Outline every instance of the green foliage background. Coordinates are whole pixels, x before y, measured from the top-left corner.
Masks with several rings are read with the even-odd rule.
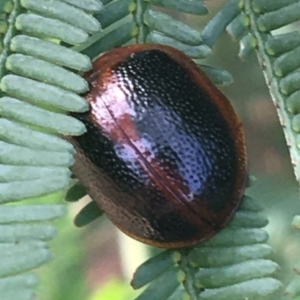
[[[33,299],[37,290],[38,298],[43,300],[62,299],[118,300],[127,299],[185,300],[194,299],[282,299],[300,299],[299,233],[294,227],[299,228],[299,206],[298,185],[293,176],[299,181],[299,124],[300,82],[299,78],[300,56],[299,14],[300,2],[296,0],[278,0],[210,1],[205,4],[209,9],[210,14],[203,16],[207,10],[201,1],[152,0],[153,7],[147,1],[103,0],[104,9],[97,0],[0,0],[0,32],[1,36],[0,77],[0,200],[2,205],[0,209],[0,294],[5,300]],[[49,225],[48,221],[63,216],[66,204],[62,202],[68,188],[75,184],[68,169],[72,164],[73,149],[60,138],[60,134],[71,135],[81,134],[85,130],[82,125],[66,115],[67,111],[83,111],[87,109],[85,102],[80,96],[88,87],[78,74],[91,68],[89,58],[61,48],[38,48],[36,39],[31,47],[27,36],[33,36],[58,46],[60,40],[62,45],[92,57],[111,48],[133,42],[158,42],[172,45],[184,51],[202,65],[206,64],[220,69],[203,68],[234,104],[245,126],[249,151],[250,173],[258,179],[247,191],[247,195],[260,203],[269,222],[266,228],[270,236],[268,244],[275,250],[264,256],[263,249],[269,249],[265,239],[258,241],[265,223],[257,208],[246,203],[228,228],[240,238],[237,232],[241,229],[255,230],[257,241],[252,243],[257,249],[239,264],[229,260],[220,269],[217,261],[205,256],[205,250],[220,251],[221,257],[229,249],[235,249],[239,258],[247,241],[234,247],[233,241],[220,245],[222,233],[212,240],[189,251],[164,252],[155,258],[144,270],[140,267],[133,284],[140,286],[153,280],[154,292],[150,289],[141,295],[130,288],[128,282],[139,256],[145,259],[161,252],[138,243],[132,244],[120,237],[104,217],[80,230],[73,228],[72,219],[83,206],[82,202],[68,205],[68,214]],[[93,205],[76,219],[77,225],[84,225],[101,214]],[[41,278],[41,285],[35,276],[28,272],[51,259],[51,252],[55,257],[37,272]],[[184,27],[174,19],[190,24],[185,33],[175,29]],[[207,257],[195,265],[190,264],[201,257]],[[165,276],[165,285],[159,284],[160,276]],[[74,200],[81,195],[77,190],[74,197],[66,196]],[[275,35],[282,38],[276,47]],[[235,41],[225,32],[225,28],[238,41]],[[58,236],[48,244],[56,234],[54,228],[58,228]],[[48,84],[41,87],[36,82]],[[169,17],[162,15],[157,12],[167,13]],[[19,40],[13,37],[23,34]],[[233,77],[234,83],[228,86]],[[280,116],[281,126],[276,115]],[[164,261],[168,267],[163,269]],[[35,81],[23,81],[29,78]],[[11,98],[22,100],[17,102]]]

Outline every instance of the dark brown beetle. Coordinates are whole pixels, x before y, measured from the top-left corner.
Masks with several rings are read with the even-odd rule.
[[[74,137],[72,141],[78,151],[73,171],[87,189],[88,193],[114,224],[131,237],[151,245],[166,248],[177,248],[190,246],[212,237],[231,220],[240,203],[245,187],[247,176],[246,152],[244,135],[241,123],[230,103],[193,61],[179,51],[171,47],[155,44],[140,44],[111,50],[94,61],[93,70],[85,75],[90,84],[90,90],[85,96],[90,105],[90,112],[72,115],[86,124],[87,132],[81,136]]]

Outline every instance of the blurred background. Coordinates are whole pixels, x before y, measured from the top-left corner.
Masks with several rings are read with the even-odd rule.
[[[298,192],[298,185],[295,181],[287,148],[281,128],[261,71],[254,53],[248,57],[247,61],[243,62],[237,57],[239,46],[231,37],[224,33],[215,46],[212,55],[203,63],[228,70],[234,78],[234,83],[228,86],[220,88],[232,102],[243,122],[246,132],[250,169],[250,174],[255,176],[257,180],[251,188],[247,189],[246,193],[257,199],[264,208],[264,212],[270,222],[267,228],[270,235],[270,244],[277,250],[273,258],[282,266],[278,276],[284,283],[288,282],[292,275],[292,267],[300,256],[300,245],[299,241],[300,233],[291,227],[291,222],[294,215],[300,213],[300,204]],[[153,252],[158,251],[124,236],[104,217],[81,229],[74,228],[73,218],[84,204],[84,200],[78,203],[69,205],[70,211],[69,215],[56,223],[60,233],[51,245],[55,258],[53,262],[44,267],[40,271],[42,283],[39,288],[39,300],[132,300],[138,294],[130,289],[129,281],[136,267],[144,261]],[[183,14],[170,14],[200,30],[225,2],[223,1],[209,1],[207,4],[211,13],[205,17],[193,17]]]

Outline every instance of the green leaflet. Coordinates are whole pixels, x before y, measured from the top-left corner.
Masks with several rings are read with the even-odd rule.
[[[272,247],[266,244],[262,243],[260,244],[248,244],[241,246],[232,246],[208,247],[198,248],[190,253],[189,254],[189,260],[194,264],[196,264],[204,268],[208,268],[212,263],[215,267],[219,267],[229,265],[233,263],[239,263],[253,259],[259,259],[269,257],[274,251]]]
[[[127,22],[122,24],[118,27],[114,29],[107,30],[100,33],[95,42],[93,42],[94,38],[91,38],[91,45],[83,50],[82,49],[82,53],[90,57],[91,59],[97,57],[101,53],[106,51],[112,48],[119,47],[128,42],[133,38],[134,26],[131,22]]]
[[[11,242],[12,243],[16,243],[21,241],[32,240],[39,240],[46,241],[52,239],[56,234],[56,229],[52,225],[45,223],[37,223],[33,224],[24,224],[4,225],[0,225],[0,242],[3,243]],[[5,274],[8,275],[6,270],[1,269],[1,274]],[[25,261],[25,257],[22,257],[20,262]],[[47,257],[49,258],[50,253],[47,252]],[[45,250],[42,246],[41,250]],[[45,251],[41,251],[44,253],[45,255]]]
[[[70,44],[77,44],[85,42],[88,37],[87,33],[81,29],[58,20],[44,17],[31,13],[26,13],[28,14],[23,14],[17,17],[16,24],[16,28],[24,33],[37,35],[40,37],[49,37],[58,39]]]
[[[211,51],[209,47],[205,45],[193,46],[188,45],[181,42],[177,40],[160,33],[155,31],[152,31],[147,37],[147,42],[152,43],[158,43],[168,45],[176,48],[183,52],[188,56],[192,58],[203,58],[207,56]]]
[[[300,103],[299,99],[300,95],[300,91],[298,91],[294,93],[286,99],[286,106],[287,110],[293,114],[299,113],[300,111]]]
[[[78,227],[82,227],[88,224],[94,220],[102,216],[103,212],[94,201],[90,201],[85,207],[84,206],[81,210],[77,215],[74,220],[74,224]]]
[[[51,220],[59,217],[64,215],[66,208],[62,205],[42,204],[40,205],[14,206],[6,206],[1,209],[0,214],[0,224],[7,224],[17,222],[33,222],[38,221]]]
[[[1,1],[0,4],[0,12],[9,13],[13,10],[13,2],[11,0],[9,1]]]
[[[229,24],[231,22],[236,18],[241,11],[242,7],[242,1],[236,0],[230,0],[219,12],[214,18],[210,20],[202,32],[202,38],[205,44],[209,46],[210,47],[212,47],[218,38]]]
[[[72,186],[69,188],[65,196],[65,200],[69,202],[75,202],[79,200],[85,196],[87,194],[85,189],[81,183],[75,181],[75,183],[73,182]]]
[[[14,144],[34,149],[45,150],[60,151],[64,152],[67,151],[71,153],[75,152],[73,146],[60,137],[37,131],[30,128],[24,125],[18,124],[3,118],[0,118],[0,139],[11,144]],[[27,136],[31,137],[30,141],[28,140]],[[32,178],[33,174],[27,177]]]
[[[181,284],[173,293],[169,298],[168,296],[168,300],[179,300],[177,299],[184,300],[189,300],[191,299],[189,294],[186,292],[182,286]]]
[[[25,147],[14,145],[0,141],[0,162],[7,164],[17,165],[49,166],[49,165],[54,166],[65,166],[69,167],[74,163],[74,159],[72,154],[68,152],[63,152],[42,150],[38,150],[32,149]]]
[[[166,35],[180,42],[190,45],[198,45],[202,43],[202,40],[199,32],[184,23],[180,21],[175,20],[170,16],[166,14],[149,9],[144,13],[144,21],[147,26],[149,26],[150,30],[156,31]]]
[[[47,41],[36,38],[23,35],[16,35],[11,41],[10,47],[12,51],[24,54],[54,63],[54,64],[70,68],[75,70],[82,71],[87,71],[91,69],[91,63],[89,59],[85,56],[77,52],[72,49]]]
[[[239,56],[241,59],[245,59],[256,47],[257,46],[257,42],[253,35],[250,33],[249,33],[243,37],[240,42],[240,49]]]
[[[135,7],[132,0],[118,0],[112,2],[105,6],[105,9],[101,10],[98,14],[95,15],[95,18],[100,21],[103,29],[104,29],[117,22],[118,22],[130,14],[131,10],[132,10],[131,7]]]
[[[42,178],[30,180],[22,181],[14,181],[10,182],[0,183],[0,204],[8,203],[14,201],[18,201],[29,198],[33,198],[50,194],[66,189],[70,182],[69,178],[65,174],[61,175],[55,173],[55,174],[46,178]]]
[[[282,33],[284,34],[272,35],[268,35],[265,47],[266,45],[266,50],[269,55],[276,56],[280,55],[292,50],[300,45],[300,33],[297,31],[291,31],[293,32]]]
[[[22,291],[13,290],[5,291],[2,293],[2,297],[4,297],[4,299],[24,300],[30,300],[35,298],[35,292],[30,288],[23,288]]]
[[[300,76],[299,72],[295,71],[295,72],[289,74],[282,79],[279,84],[280,89],[281,93],[285,95],[289,95],[298,90],[300,86]]]
[[[262,278],[264,279],[257,278],[259,279],[254,279],[240,283],[228,287],[223,287],[216,289],[208,289],[201,293],[199,300],[212,300],[216,299],[221,300],[233,299],[236,300],[240,299],[246,294],[250,298],[257,299],[267,297],[273,292],[281,288],[281,283],[277,280],[273,278]]]
[[[256,227],[258,228],[266,226],[268,223],[268,219],[266,218],[262,215],[256,212],[244,211],[239,211],[237,212],[236,212],[234,220],[230,224],[234,227],[241,228]]]
[[[187,2],[183,0],[150,0],[150,3],[158,6],[170,8],[179,11],[193,14],[198,15],[203,15],[208,13],[208,11],[204,4],[203,4],[201,0],[190,0]]]
[[[278,10],[284,7],[295,3],[299,1],[297,0],[282,0],[278,1],[268,0],[253,0],[251,5],[252,5],[253,10],[257,13],[263,14],[264,13]]]
[[[6,20],[1,20],[0,18],[0,34],[4,34],[8,29],[8,22],[7,24]]]
[[[299,12],[298,14],[300,7],[300,3],[297,1],[296,3],[286,6],[285,6],[280,9],[275,11],[269,12],[258,17],[257,21],[258,29],[263,32],[269,32],[299,20],[300,19]]]
[[[232,281],[237,282],[243,282],[251,279],[257,277],[257,278],[266,277],[272,275],[279,270],[279,266],[274,262],[270,260],[266,259],[257,259],[253,260],[249,260],[233,265],[214,268],[203,268],[199,270],[196,274],[196,285],[204,287],[208,289],[231,285]]]
[[[26,78],[20,76],[12,75],[7,75],[1,80],[0,86],[6,93],[14,97],[20,98],[23,100],[27,100],[30,102],[39,106],[45,106],[53,109],[54,108],[58,110],[77,112],[83,112],[87,110],[88,106],[84,98],[67,90],[45,83]]]
[[[283,54],[278,58],[275,60],[274,65],[274,71],[277,77],[282,77],[290,73],[300,67],[300,62],[298,58],[300,55],[300,47],[295,48],[289,52]]]
[[[16,99],[7,97],[2,97],[4,98],[0,98],[0,112],[2,116],[10,119],[19,121],[26,124],[36,126],[41,129],[48,130],[52,133],[57,132],[66,135],[77,135],[81,134],[85,132],[85,128],[83,124],[77,120],[73,118],[60,113],[56,113],[43,109],[39,108],[35,106]]]
[[[298,215],[296,215],[293,219],[292,226],[297,229],[299,229],[300,227],[300,216]]]
[[[213,67],[204,65],[200,65],[201,68],[215,84],[220,85],[227,85],[232,83],[233,82],[233,78],[231,74],[227,71],[223,69]]]
[[[101,1],[95,0],[62,0],[62,1],[73,5],[81,9],[91,13],[95,13],[101,10],[102,10],[103,6]]]
[[[28,273],[30,274],[23,274],[0,279],[0,290],[4,291],[5,292],[13,291],[20,288],[31,288],[35,286],[38,282],[38,278],[37,275]],[[35,243],[37,242],[30,242],[26,244],[23,245],[29,247],[36,246]],[[8,247],[6,248],[9,250],[11,250],[12,245],[10,244],[1,244]],[[0,246],[1,251],[2,253],[3,247]]]
[[[174,292],[183,280],[184,276],[182,271],[180,271],[178,267],[173,266],[170,268],[162,274],[156,279],[152,282],[150,284],[146,290],[139,295],[136,299],[137,300],[148,300],[153,299],[154,294],[157,300],[162,300],[166,299],[174,293]],[[159,289],[156,287],[160,287]]]
[[[0,182],[8,183],[16,181],[18,182],[23,181],[28,181],[28,178],[33,179],[37,179],[46,177],[48,178],[52,178],[56,176],[63,178],[68,178],[71,174],[70,170],[64,167],[56,166],[45,167],[35,166],[22,166],[6,165],[0,164]]]
[[[69,5],[53,0],[48,1],[44,0],[21,0],[21,5],[28,10],[42,16],[51,18],[59,20],[79,28],[87,32],[91,33],[96,32],[100,30],[100,25],[98,21],[92,16],[79,9]]]
[[[35,247],[30,249],[30,248],[20,253],[14,253],[14,249],[12,246],[12,251],[10,254],[1,257],[0,261],[2,268],[1,266],[0,277],[15,275],[22,271],[26,271],[37,267],[43,264],[51,258],[51,254],[49,250],[43,245],[39,247],[35,246]],[[2,229],[0,225],[0,230]]]
[[[240,13],[226,28],[227,32],[236,39],[239,39],[243,37],[247,30],[250,24],[249,22],[250,22],[249,18],[243,13]]]
[[[159,254],[151,258],[140,266],[136,271],[130,284],[136,289],[142,287],[152,281],[158,277],[176,263],[182,259],[180,252],[172,251],[164,251]]]
[[[6,68],[13,73],[22,76],[27,77],[41,81],[51,85],[56,86],[69,91],[80,94],[86,92],[88,89],[88,84],[83,78],[76,74],[63,68],[51,63],[25,55],[21,54],[12,54],[7,58],[6,63]],[[8,90],[5,91],[10,94]]]

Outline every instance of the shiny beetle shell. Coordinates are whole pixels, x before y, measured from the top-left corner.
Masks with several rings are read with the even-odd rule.
[[[179,248],[193,245],[213,236],[231,220],[241,201],[247,178],[247,171],[245,141],[241,123],[230,103],[191,59],[172,47],[155,44],[140,44],[111,50],[94,61],[93,70],[84,75],[90,84],[90,90],[85,96],[90,106],[90,112],[72,115],[83,122],[87,129],[87,133],[71,139],[77,150],[76,161],[73,167],[73,171],[87,189],[88,193],[115,225],[128,235],[140,241],[154,246],[168,248]]]

